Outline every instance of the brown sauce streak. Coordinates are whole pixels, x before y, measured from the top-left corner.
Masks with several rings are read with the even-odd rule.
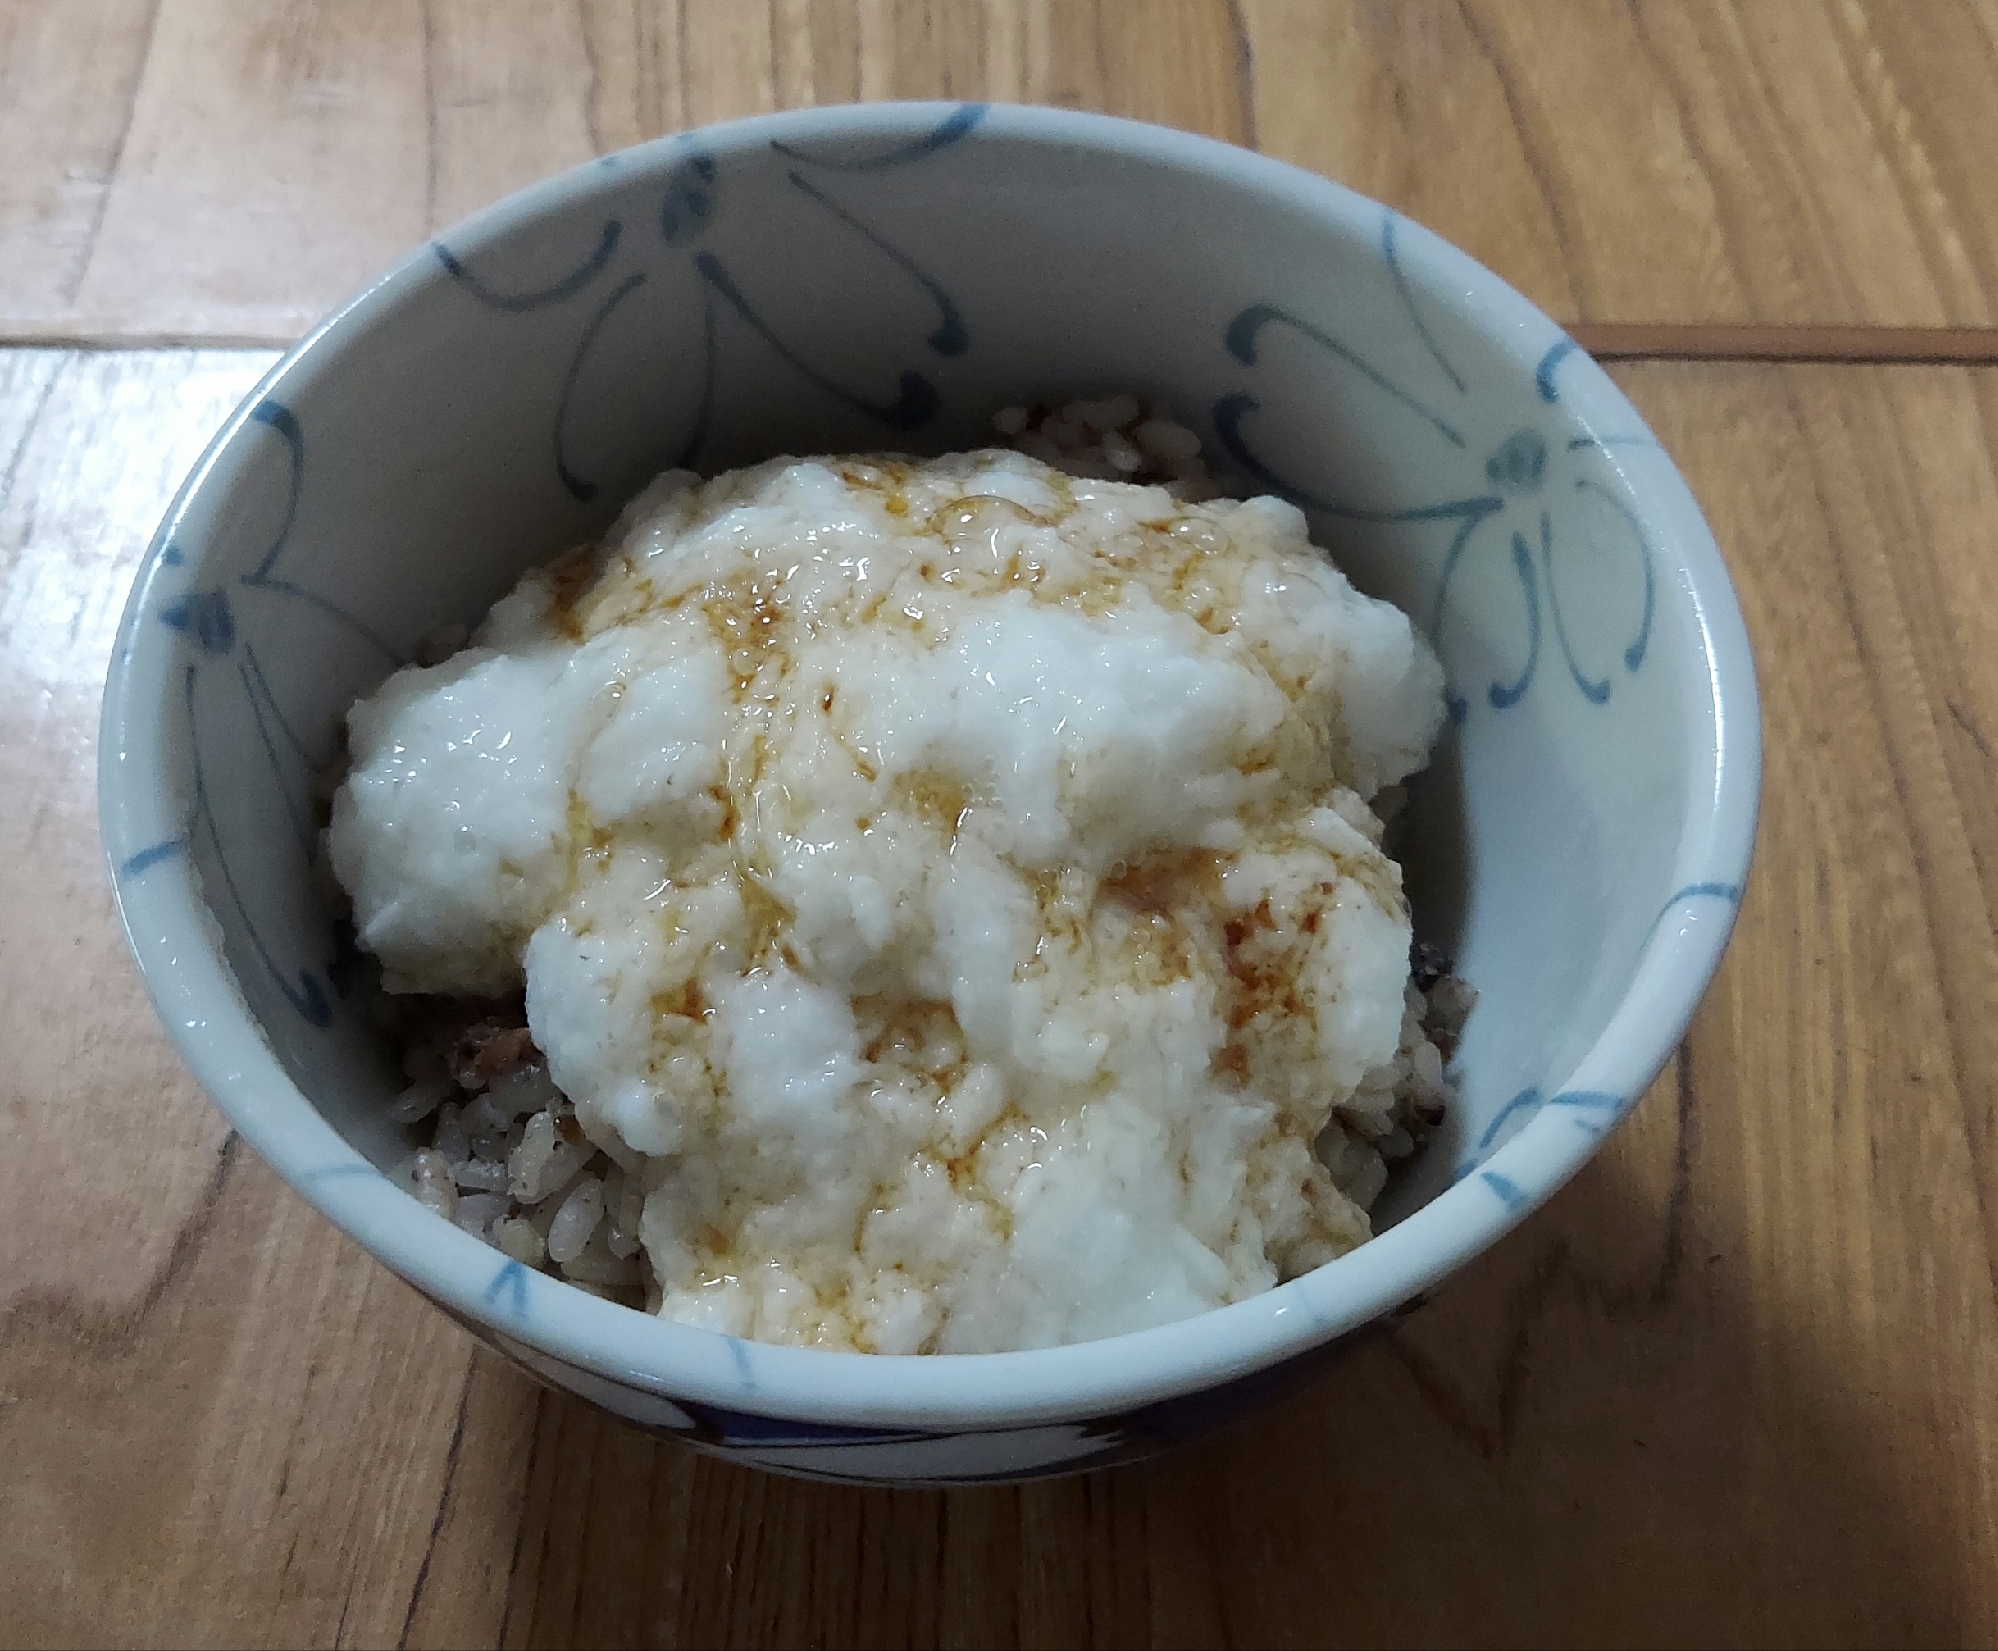
[[[739,817],[732,792],[724,785],[718,784],[709,788],[708,795],[718,803],[722,811],[719,833],[724,838],[732,837],[736,833]]]
[[[586,632],[577,605],[593,584],[596,572],[596,543],[590,542],[573,547],[563,552],[548,565],[545,573],[550,593],[549,619],[562,634],[573,640],[581,640]]]
[[[741,896],[749,938],[749,955],[758,960],[784,949],[779,937],[794,915],[753,876],[745,872],[741,879]]]
[[[1219,889],[1220,857],[1210,850],[1196,850],[1185,853],[1150,857],[1120,875],[1103,880],[1103,891],[1142,912],[1166,912],[1194,901],[1209,901]]]
[[[649,1002],[656,1017],[679,1017],[691,1020],[705,1019],[712,1011],[697,981],[690,980],[673,989],[653,994]]]
[[[947,831],[954,844],[974,800],[968,788],[958,779],[934,769],[923,769],[904,776],[894,788],[917,816],[935,828]]]
[[[785,613],[776,592],[757,579],[744,585],[729,584],[710,588],[700,600],[712,634],[722,647],[734,686],[739,693],[756,679],[775,650]]]

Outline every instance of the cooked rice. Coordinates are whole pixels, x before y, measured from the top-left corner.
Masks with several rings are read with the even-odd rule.
[[[661,1292],[639,1257],[639,1225],[645,1191],[633,1165],[621,1166],[585,1140],[570,1102],[553,1083],[525,1025],[524,1007],[492,1005],[471,1010],[451,999],[421,999],[400,1021],[409,1085],[391,1106],[390,1117],[411,1127],[429,1123],[426,1143],[390,1174],[422,1204],[526,1266],[546,1271],[606,1299],[654,1312]],[[1444,1120],[1454,1095],[1445,1069],[1476,996],[1436,948],[1418,942],[1396,1059],[1371,1070],[1316,1143],[1338,1188],[1365,1209],[1374,1205],[1394,1165],[1412,1155]]]

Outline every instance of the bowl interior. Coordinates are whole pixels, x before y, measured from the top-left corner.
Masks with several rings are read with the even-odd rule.
[[[380,1165],[407,1148],[381,1115],[393,1080],[316,884],[309,790],[346,706],[445,620],[473,621],[532,561],[598,534],[637,485],[673,463],[712,471],[781,451],[938,450],[982,443],[990,413],[1011,401],[1124,387],[1161,392],[1238,484],[1290,494],[1357,583],[1406,607],[1437,642],[1449,672],[1454,722],[1430,772],[1416,783],[1404,850],[1421,933],[1448,945],[1482,995],[1458,1059],[1462,1098],[1443,1138],[1390,1190],[1384,1216],[1398,1220],[1489,1159],[1551,1102],[1585,1135],[1607,1127],[1679,1033],[1675,1023],[1613,1061],[1598,1048],[1660,929],[1727,921],[1745,861],[1747,822],[1711,823],[1723,747],[1710,607],[1683,547],[1712,547],[1678,476],[1615,386],[1524,301],[1419,227],[1328,184],[1199,139],[1048,111],[909,106],[743,122],[613,156],[514,198],[410,258],[287,362],[225,433],[169,523],[136,593],[110,702],[106,829],[136,937],[145,879],[197,877],[243,999],[290,1081],[363,1156]],[[1594,1050],[1620,1080],[1576,1074]]]

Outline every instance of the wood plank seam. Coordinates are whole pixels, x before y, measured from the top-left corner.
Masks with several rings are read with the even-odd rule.
[[[1925,328],[1684,323],[1575,323],[1569,330],[1577,344],[1601,361],[1779,362],[1840,365],[1998,365],[1998,327]],[[126,352],[197,350],[288,349],[298,342],[297,336],[264,333],[195,334],[174,332],[72,333],[58,325],[0,331],[0,349]]]
[[[102,230],[114,183],[123,168],[145,74],[151,63],[164,0],[154,0],[147,15],[136,68],[132,76],[116,140],[111,153],[103,187],[98,191],[80,253],[73,272],[63,288],[64,302],[74,304],[89,273]]]
[[[1590,355],[1609,360],[1678,360],[1818,363],[1844,365],[1939,364],[1978,365],[1998,364],[1998,328],[1978,327],[1926,328],[1685,323],[1576,323],[1571,334]]]
[[[1381,197],[1503,271],[1563,321],[1589,314],[1608,324],[1998,327],[1998,251],[1989,204],[1990,72],[1998,47],[1993,0],[1910,9],[1880,3],[1595,7],[1551,17],[1482,0],[1426,0],[1389,8],[1292,0],[1178,0],[1170,6],[1006,0],[955,10],[917,1],[563,7],[379,0],[339,7],[259,7],[214,0],[0,0],[0,146],[19,159],[0,195],[5,342],[51,342],[120,328],[201,345],[289,342],[312,314],[425,231],[560,165],[713,118],[858,96],[973,96],[1098,108],[1232,138]],[[1893,354],[1688,347],[1614,355],[1835,361],[1997,359],[1981,345]],[[100,64],[100,110],[63,89],[59,51]],[[1462,148],[1484,162],[1468,184],[1424,158]],[[1568,100],[1567,87],[1599,63],[1620,92]]]

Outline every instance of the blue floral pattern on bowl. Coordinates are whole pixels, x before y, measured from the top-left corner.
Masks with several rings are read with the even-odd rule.
[[[1687,1014],[1738,903],[1753,824],[1753,685],[1724,576],[1676,472],[1614,388],[1547,319],[1405,219],[1290,170],[1201,140],[1081,115],[968,106],[808,112],[661,140],[528,190],[418,252],[284,362],[211,448],[169,517],[135,591],[106,700],[105,835],[134,946],[188,1059],[251,1141],[309,1198],[468,1327],[534,1373],[654,1430],[746,1461],[829,1477],[955,1482],[1065,1470],[1144,1451],[1231,1416],[1306,1374],[1542,1199],[1630,1106],[1679,1029],[1618,1021],[1638,978],[1666,981]],[[1464,1046],[1462,1115],[1390,1232],[1324,1271],[1193,1324],[1058,1353],[874,1363],[745,1344],[632,1315],[507,1261],[420,1209],[376,1171],[405,1147],[381,1113],[383,1057],[357,992],[353,941],[314,895],[313,777],[335,751],[338,715],[440,620],[473,618],[534,557],[596,534],[635,485],[667,464],[721,468],[793,439],[832,449],[965,446],[999,405],[1037,393],[1124,387],[1164,390],[1240,483],[1295,500],[1361,579],[1414,612],[1444,654],[1468,808],[1462,832],[1491,867],[1456,914],[1467,972],[1487,993]],[[1602,987],[1533,991],[1533,971],[1556,955]],[[1652,748],[1660,777],[1632,780],[1631,749]]]
[[[1519,672],[1508,681],[1490,681],[1481,695],[1495,711],[1511,709],[1527,695],[1539,670],[1549,630],[1575,689],[1592,705],[1610,701],[1618,667],[1634,675],[1645,663],[1656,606],[1655,559],[1640,525],[1601,460],[1615,449],[1659,450],[1647,433],[1564,435],[1539,415],[1559,400],[1558,370],[1576,348],[1564,335],[1546,346],[1530,383],[1539,405],[1520,393],[1517,420],[1488,452],[1474,452],[1451,403],[1471,397],[1471,389],[1427,324],[1397,255],[1397,215],[1382,208],[1379,241],[1382,262],[1443,393],[1438,397],[1405,386],[1326,326],[1265,303],[1242,308],[1225,329],[1226,349],[1247,368],[1256,366],[1263,338],[1275,328],[1309,343],[1365,387],[1411,411],[1436,444],[1438,469],[1462,477],[1443,497],[1412,501],[1365,498],[1357,489],[1324,495],[1284,478],[1258,452],[1248,425],[1261,406],[1252,390],[1239,390],[1217,401],[1211,417],[1225,449],[1257,484],[1333,518],[1364,525],[1446,523],[1452,533],[1424,619],[1431,638],[1444,637],[1453,579],[1464,556],[1507,547],[1520,590],[1524,623]],[[1607,508],[1616,527],[1625,532],[1637,617],[1617,660],[1584,666],[1562,613],[1556,553],[1584,529],[1571,508],[1579,497]],[[1448,702],[1459,723],[1470,711],[1470,697],[1460,684]]]

